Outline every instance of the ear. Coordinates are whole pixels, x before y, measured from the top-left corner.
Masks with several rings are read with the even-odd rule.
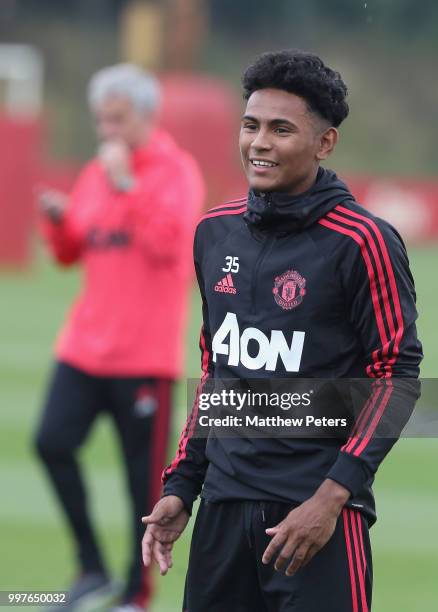
[[[339,133],[337,129],[333,127],[330,127],[323,131],[319,138],[319,145],[318,150],[315,157],[319,160],[324,160],[331,154],[335,147],[338,141]]]

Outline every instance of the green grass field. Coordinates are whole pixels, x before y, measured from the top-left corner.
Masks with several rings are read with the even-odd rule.
[[[61,272],[41,258],[30,273],[1,273],[0,326],[0,454],[1,492],[0,515],[0,590],[20,589],[57,590],[67,586],[74,574],[70,541],[54,500],[39,466],[32,455],[31,436],[38,416],[51,361],[51,345],[69,304],[78,287],[79,279],[76,272]],[[400,441],[385,462],[378,475],[375,489],[380,519],[372,530],[374,552],[375,587],[373,611],[378,612],[433,612],[438,609],[438,440],[409,439]],[[103,418],[95,429],[82,455],[91,495],[92,509],[97,521],[102,542],[115,575],[121,579],[127,555],[127,504],[116,442],[108,423]],[[410,251],[412,267],[416,279],[420,317],[419,328],[426,356],[422,373],[423,377],[436,377],[438,372],[438,329],[436,323],[436,301],[438,297],[438,247],[427,247]],[[152,612],[177,612],[180,607],[190,536],[189,529],[175,549],[175,566],[164,579],[157,576],[158,594]],[[192,318],[188,335],[187,376],[194,377],[199,375],[198,355],[199,302],[194,292]],[[184,418],[185,406],[184,385],[180,385],[177,393],[172,452]]]

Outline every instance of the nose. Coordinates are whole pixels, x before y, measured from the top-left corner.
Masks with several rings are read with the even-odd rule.
[[[257,151],[265,150],[270,150],[272,147],[267,130],[260,129],[255,136],[251,144],[251,148]]]

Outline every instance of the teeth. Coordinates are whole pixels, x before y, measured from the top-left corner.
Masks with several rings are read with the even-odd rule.
[[[252,160],[251,163],[256,166],[258,166],[273,167],[277,165],[277,164],[261,160]]]

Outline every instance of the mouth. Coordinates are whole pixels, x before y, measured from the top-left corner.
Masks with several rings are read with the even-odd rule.
[[[252,158],[249,160],[253,167],[257,168],[258,169],[265,169],[272,168],[278,166],[278,163],[274,162],[270,160]]]

